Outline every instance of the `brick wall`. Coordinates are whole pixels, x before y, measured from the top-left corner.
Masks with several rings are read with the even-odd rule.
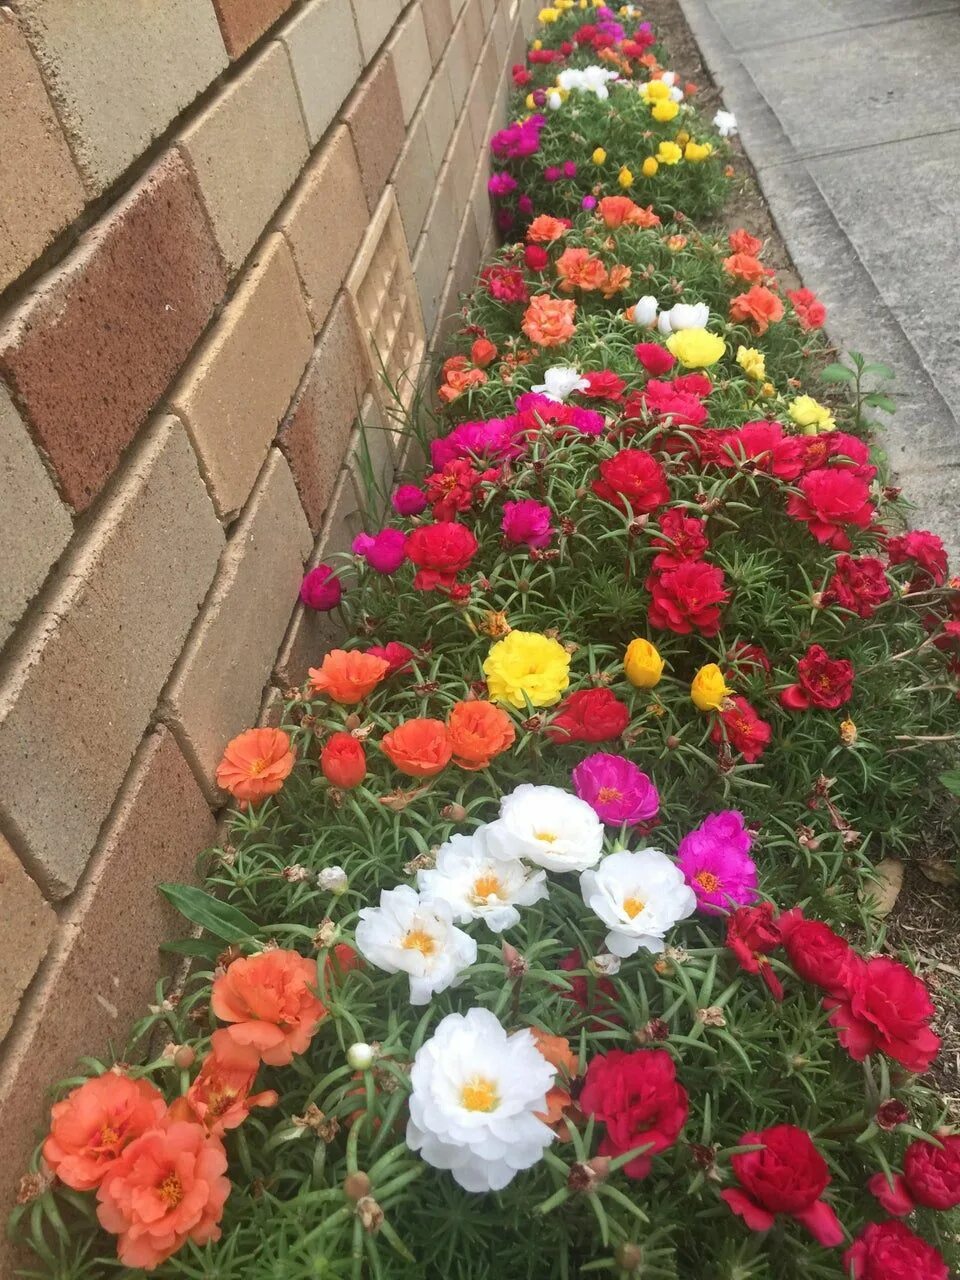
[[[0,1123],[6,1158],[0,1176],[0,1212],[6,1211],[45,1110],[44,1087],[70,1073],[76,1056],[118,1050],[162,972],[158,944],[180,928],[153,888],[159,880],[190,878],[196,855],[214,840],[219,796],[213,774],[225,740],[264,715],[325,647],[324,619],[290,611],[304,567],[347,545],[363,519],[357,455],[362,421],[376,471],[388,485],[400,453],[385,421],[364,301],[350,291],[379,252],[370,237],[383,226],[401,258],[405,337],[422,357],[424,335],[440,340],[492,234],[485,142],[504,115],[510,73],[538,5],[525,0],[173,0],[145,7],[118,0],[14,0],[0,10],[0,645]]]

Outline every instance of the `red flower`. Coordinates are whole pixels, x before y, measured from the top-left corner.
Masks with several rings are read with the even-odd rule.
[[[387,676],[409,671],[415,652],[402,643],[390,640],[385,646],[371,646],[365,651],[369,654],[384,660],[388,663]]]
[[[783,427],[779,422],[760,420],[742,424],[737,430],[718,433],[722,447],[715,450],[716,456],[709,459],[726,468],[740,467],[752,462],[755,468],[773,475],[782,480],[794,480],[801,474],[803,467],[801,457],[804,445],[801,437],[785,435]]]
[[[652,561],[652,569],[659,571],[674,568],[685,562],[699,560],[709,547],[709,540],[704,532],[705,522],[685,514],[682,508],[670,508],[659,517],[661,535],[652,540],[651,546],[661,549]]]
[[[707,397],[712,393],[713,385],[708,375],[702,372],[691,372],[675,377],[669,385],[678,393],[694,395],[702,399]]]
[[[432,505],[433,518],[438,521],[451,520],[459,513],[469,510],[478,496],[477,491],[479,485],[488,477],[488,473],[477,472],[467,459],[459,458],[447,462],[442,469],[427,476],[424,485],[428,500]]]
[[[560,744],[571,742],[598,742],[619,738],[628,725],[630,718],[629,708],[608,689],[600,687],[573,692],[562,701],[546,731],[551,741]]]
[[[855,1061],[861,1061],[869,1053],[879,1050],[914,1072],[925,1071],[937,1055],[941,1040],[928,1025],[935,1011],[924,983],[904,965],[887,957],[880,956],[854,965],[849,972],[843,987],[825,1000],[825,1007],[831,1011],[829,1021],[838,1031],[840,1041]]]
[[[736,642],[726,654],[725,661],[731,665],[725,674],[727,679],[733,681],[741,672],[749,676],[756,676],[759,672],[768,675],[771,671],[771,664],[764,650],[759,645]]]
[[[571,1000],[586,1012],[594,1015],[591,1025],[602,1028],[604,1024],[600,1019],[615,1022],[621,1021],[614,1009],[617,993],[614,984],[607,978],[597,978],[592,980],[581,973],[570,979],[570,990],[561,990],[560,994],[565,998]],[[576,948],[565,955],[558,965],[559,969],[567,973],[582,970],[586,967],[583,955]]]
[[[940,586],[946,581],[948,568],[947,557],[943,542],[938,536],[928,531],[911,531],[904,535],[888,538],[886,542],[886,549],[892,566],[912,560],[922,572],[913,582],[914,590],[933,584]]]
[[[320,758],[321,770],[324,776],[332,785],[344,789],[351,789],[357,786],[365,777],[367,765],[365,752],[361,742],[350,733],[342,731],[333,733],[321,749]]]
[[[830,431],[811,436],[792,437],[798,448],[802,471],[807,472],[824,468],[829,465],[853,472],[868,483],[877,475],[877,468],[870,463],[870,450],[863,441],[842,431]]]
[[[738,907],[727,919],[726,945],[733,953],[742,969],[749,974],[759,974],[777,1001],[783,1000],[783,988],[766,957],[780,945],[781,937],[774,906],[769,903],[762,903],[755,907]]]
[[[773,1227],[777,1214],[787,1214],[802,1223],[819,1243],[827,1247],[835,1247],[843,1242],[843,1230],[833,1209],[820,1198],[830,1180],[827,1164],[814,1145],[809,1133],[789,1123],[742,1135],[740,1145],[762,1144],[761,1150],[731,1156],[731,1165],[740,1187],[721,1192],[722,1197],[734,1212],[754,1231],[766,1231]]]
[[[808,472],[800,481],[801,494],[789,496],[786,512],[790,517],[807,523],[814,538],[838,550],[849,550],[851,543],[843,526],[853,525],[860,528],[869,526],[875,514],[869,499],[869,484],[864,478],[850,470],[839,468],[822,468]]]
[[[516,267],[498,264],[485,267],[480,274],[480,278],[493,298],[509,303],[526,303],[529,299],[529,292],[522,271]]]
[[[640,394],[629,398],[624,409],[626,417],[637,417],[644,411],[657,420],[670,420],[670,424],[675,427],[683,425],[696,427],[701,425],[707,420],[707,409],[696,394],[678,390],[673,382],[651,379]]]
[[[787,296],[792,304],[801,328],[807,331],[822,327],[826,318],[826,309],[823,303],[819,301],[814,293],[805,287],[797,290],[787,290]]]
[[[634,347],[634,352],[637,359],[649,373],[655,377],[670,371],[676,363],[675,357],[665,348],[657,343],[646,342],[638,344]]]
[[[886,1212],[896,1216],[905,1216],[919,1206],[942,1211],[960,1206],[960,1135],[943,1135],[936,1143],[919,1139],[909,1144],[904,1157],[903,1174],[894,1175],[892,1186],[884,1172],[878,1172],[868,1181],[868,1187]]]
[[[590,384],[587,388],[581,391],[582,395],[593,398],[607,399],[616,401],[621,398],[626,385],[625,381],[610,370],[603,370],[584,374],[584,378]]]
[[[726,603],[730,592],[725,589],[722,569],[702,561],[685,561],[674,569],[651,574],[645,584],[652,596],[648,619],[654,628],[671,630],[679,634],[688,634],[696,630],[707,636],[716,635],[720,628],[720,606]]]
[[[820,645],[811,645],[797,664],[798,683],[789,686],[780,693],[780,700],[783,706],[790,710],[804,710],[814,707],[826,709],[837,709],[850,700],[853,691],[854,671],[852,663],[845,659],[832,659]]]
[[[448,589],[454,585],[456,574],[467,568],[478,548],[477,540],[467,527],[454,521],[446,521],[428,525],[417,526],[409,536],[407,547],[408,558],[417,568],[413,586],[419,590]]]
[[[720,712],[710,734],[711,740],[715,745],[720,745],[725,739],[733,750],[740,753],[749,764],[759,760],[772,738],[772,729],[769,723],[763,720],[742,696],[736,695],[730,699],[731,706]]]
[[[844,554],[837,557],[832,576],[822,597],[824,605],[835,603],[865,619],[870,618],[881,604],[891,597],[892,592],[881,561],[873,556],[852,557]]]
[[[843,1256],[843,1265],[853,1280],[949,1280],[949,1271],[945,1261],[937,1249],[915,1234],[900,1222],[891,1220],[881,1223],[871,1223],[866,1226]]]
[[[664,471],[655,458],[645,450],[628,448],[621,450],[611,458],[603,460],[599,467],[601,478],[592,482],[592,489],[599,496],[624,511],[630,510],[634,515],[650,513],[669,499],[669,492]]]
[[[781,914],[779,921],[782,943],[792,966],[799,977],[828,993],[835,994],[845,989],[851,972],[860,963],[860,958],[847,942],[822,921],[805,919],[799,908]]]
[[[647,1147],[646,1152],[629,1161],[622,1169],[627,1176],[642,1179],[650,1172],[653,1156],[667,1149],[675,1143],[687,1119],[688,1101],[686,1092],[677,1081],[673,1059],[665,1049],[631,1051],[611,1050],[608,1054],[595,1056],[588,1066],[578,1105],[585,1114],[594,1116],[606,1125],[606,1133],[599,1147],[599,1154],[616,1157],[642,1145]]]
[[[527,244],[524,250],[524,257],[525,265],[532,271],[541,272],[546,269],[550,262],[549,254],[542,246],[535,244]]]

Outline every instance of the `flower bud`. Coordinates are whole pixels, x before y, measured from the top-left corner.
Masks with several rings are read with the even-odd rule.
[[[455,822],[462,822],[466,817],[467,810],[460,803],[452,802],[444,806],[441,810],[440,816],[446,821]]]
[[[349,879],[343,867],[336,865],[320,869],[317,875],[317,883],[319,888],[334,895],[339,896],[346,892],[349,885]]]
[[[346,1055],[348,1064],[356,1071],[361,1071],[369,1069],[376,1059],[376,1052],[372,1045],[362,1042],[356,1042],[349,1047]]]
[[[372,1185],[369,1175],[362,1171],[358,1171],[347,1175],[343,1183],[343,1190],[346,1197],[351,1201],[358,1202],[368,1195]]]
[[[193,1047],[189,1045],[181,1045],[176,1050],[173,1056],[173,1063],[175,1067],[181,1070],[189,1069],[194,1063],[196,1059],[196,1053]]]
[[[638,1245],[630,1242],[623,1242],[616,1250],[615,1258],[618,1266],[629,1272],[638,1272],[643,1263],[644,1257],[642,1248]]]
[[[356,1209],[357,1215],[362,1225],[366,1231],[372,1234],[378,1231],[384,1220],[384,1211],[375,1199],[369,1196],[365,1196],[357,1202]]]

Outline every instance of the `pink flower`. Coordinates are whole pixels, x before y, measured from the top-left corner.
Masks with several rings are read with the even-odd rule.
[[[369,566],[377,572],[386,575],[390,575],[396,572],[406,559],[406,547],[407,537],[402,531],[389,527],[380,531],[375,535],[360,534],[354,540],[352,547],[354,553],[363,557]]]
[[[659,376],[670,371],[675,363],[675,358],[667,349],[656,343],[647,342],[638,344],[634,347],[634,352],[638,360],[648,372],[655,377]]]
[[[707,817],[699,826],[684,837],[678,848],[677,862],[698,900],[698,909],[708,914],[717,915],[755,901],[758,878],[756,865],[749,854],[753,841],[751,833],[746,829],[743,816],[738,810],[727,810]]]
[[[306,607],[319,611],[331,611],[340,603],[343,592],[342,585],[333,568],[325,564],[321,564],[307,573],[302,581],[299,594],[302,602]]]
[[[419,514],[427,507],[427,498],[423,491],[415,485],[407,484],[397,488],[392,497],[392,504],[395,511],[402,516],[414,516]]]
[[[635,824],[649,821],[656,817],[659,807],[659,795],[650,778],[634,764],[621,755],[598,752],[589,756],[573,769],[572,777],[577,795],[592,807],[602,821],[610,825]]]
[[[530,498],[517,501],[507,501],[504,506],[501,528],[508,542],[515,544],[524,544],[531,548],[541,549],[549,543],[553,533],[551,522],[552,511],[549,507]]]
[[[400,642],[390,641],[384,646],[371,646],[365,651],[369,654],[382,659],[389,664],[387,676],[409,671],[415,652]]]

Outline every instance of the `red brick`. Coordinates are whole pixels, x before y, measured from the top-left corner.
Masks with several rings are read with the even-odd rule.
[[[169,732],[161,729],[144,740],[101,839],[84,883],[69,906],[39,977],[25,1000],[0,1074],[0,1126],[4,1135],[4,1159],[0,1166],[0,1218],[13,1206],[17,1182],[47,1116],[47,1088],[73,1074],[80,1055],[93,1055],[108,1063],[124,1059],[123,1046],[132,1024],[153,1000],[157,976],[172,971],[172,961],[158,952],[161,943],[186,934],[190,928],[155,890],[159,882],[195,881],[195,856],[215,841],[216,829],[210,810]],[[13,1275],[13,1246],[0,1242],[0,1275]]]
[[[0,338],[0,368],[16,392],[38,442],[48,456],[64,497],[78,511],[85,510],[112,474],[121,455],[206,326],[226,287],[226,273],[189,171],[180,156],[169,152],[87,237],[59,271],[20,310]]]
[[[305,512],[314,535],[319,533],[345,455],[361,401],[371,379],[368,361],[347,300],[342,295],[333,308],[297,397],[281,429],[278,442],[289,462]]]
[[[431,56],[434,66],[439,62],[453,26],[450,5],[450,0],[422,0],[423,15]]]
[[[213,0],[225,46],[231,59],[239,58],[290,6],[293,0]]]
[[[403,111],[393,60],[389,54],[383,54],[370,69],[367,77],[351,99],[344,113],[344,120],[350,130],[359,163],[364,193],[371,213],[377,205],[387,179],[397,159],[405,139]]]

